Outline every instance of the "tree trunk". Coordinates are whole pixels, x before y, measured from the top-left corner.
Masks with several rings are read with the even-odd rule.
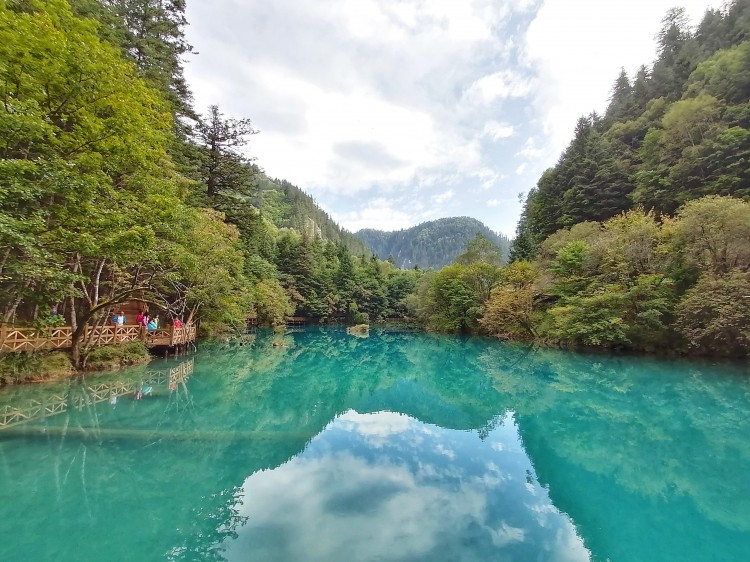
[[[81,370],[84,368],[85,364],[84,358],[82,354],[82,349],[83,338],[85,334],[86,323],[82,323],[73,331],[71,341],[71,359],[75,368]]]

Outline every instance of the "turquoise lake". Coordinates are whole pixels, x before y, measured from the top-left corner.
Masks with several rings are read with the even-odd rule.
[[[27,386],[0,390],[0,409],[9,425],[0,431],[0,560],[26,561],[141,560],[312,561],[744,561],[750,559],[750,364],[574,353],[509,344],[490,339],[372,330],[368,338],[353,337],[341,329],[310,328],[284,336],[287,347],[272,347],[273,336],[261,332],[239,347],[203,347],[194,355],[71,382]],[[33,418],[15,424],[21,414]]]

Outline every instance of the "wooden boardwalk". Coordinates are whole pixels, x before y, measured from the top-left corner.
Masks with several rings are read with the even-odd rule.
[[[136,380],[86,384],[83,393],[78,393],[74,396],[54,394],[43,401],[32,401],[22,407],[6,406],[0,413],[0,430],[28,421],[40,419],[66,412],[70,408],[80,410],[89,404],[98,403],[122,396],[132,394],[144,386],[151,386],[157,389],[161,386],[171,392],[177,389],[178,385],[186,383],[193,372],[194,366],[194,359],[190,359],[171,369],[155,370],[147,371],[142,380]]]
[[[194,342],[196,338],[196,328],[193,324],[178,328],[172,327],[148,331],[145,327],[138,325],[106,326],[98,328],[90,328],[89,333],[95,346],[138,341],[142,341],[149,347],[157,347],[161,346],[170,347]],[[3,326],[0,330],[0,353],[7,352],[53,350],[70,348],[72,339],[72,328],[68,326],[62,327],[40,329],[32,328],[18,328]]]

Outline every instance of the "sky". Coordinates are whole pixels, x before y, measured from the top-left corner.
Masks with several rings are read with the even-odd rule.
[[[496,231],[512,237],[525,195],[546,168],[553,166],[570,140],[576,119],[593,111],[604,112],[612,85],[623,66],[631,76],[641,64],[651,64],[655,56],[655,37],[665,12],[676,5],[685,7],[696,24],[708,7],[719,7],[721,2],[706,0],[266,0],[188,0],[186,36],[197,53],[188,57],[184,71],[200,112],[215,103],[228,118],[250,118],[259,131],[244,149],[273,178],[286,179],[306,191],[342,226],[354,232],[362,228],[397,230],[441,217],[472,216]]]

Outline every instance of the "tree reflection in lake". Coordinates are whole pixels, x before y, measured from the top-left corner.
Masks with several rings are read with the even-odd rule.
[[[203,349],[196,357],[195,372],[181,391],[179,403],[169,392],[139,401],[91,404],[90,409],[0,431],[0,529],[3,537],[14,537],[0,546],[2,559],[99,559],[107,548],[112,558],[158,559],[383,560],[483,560],[496,558],[554,560],[736,560],[750,549],[750,494],[744,477],[750,470],[750,449],[745,438],[750,428],[750,387],[744,368],[642,358],[591,356],[505,344],[485,339],[372,331],[368,339],[350,338],[342,329],[310,330],[285,336],[286,347],[273,347],[274,336],[260,331],[254,339],[232,349]],[[14,400],[44,392],[38,388],[12,390]]]

